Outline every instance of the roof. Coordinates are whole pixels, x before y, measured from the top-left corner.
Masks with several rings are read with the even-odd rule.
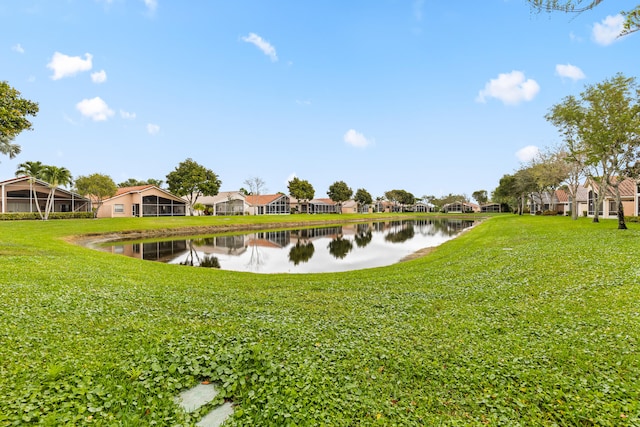
[[[234,200],[238,200],[245,201],[247,196],[242,193],[238,191],[227,191],[223,192],[219,192],[216,196],[200,196],[197,200],[198,203],[212,205],[222,202],[228,201],[229,199]],[[186,201],[186,195],[184,198]]]
[[[112,197],[116,197],[125,194],[129,193],[140,192],[144,190],[155,186],[150,184],[149,184],[147,185],[136,186],[126,187],[120,187],[118,188],[116,194]]]
[[[252,195],[246,196],[246,202],[253,206],[260,205],[266,205],[282,197],[288,197],[284,194],[278,193],[279,194],[263,195]]]
[[[569,197],[568,193],[564,190],[563,189],[559,189],[555,191],[555,194],[559,203],[568,203],[569,201]]]
[[[30,177],[25,175],[20,177],[13,178],[2,181],[0,181],[0,185],[8,185],[15,184],[26,181],[33,180],[34,183],[39,185],[48,189],[50,184],[47,182],[40,179]],[[64,189],[64,188],[57,186],[55,190],[72,195],[76,198],[87,200],[91,200],[86,197],[72,191]]]
[[[136,186],[126,187],[120,187],[114,196],[103,200],[104,202],[118,198],[124,196],[128,194],[141,193],[151,190],[156,190],[161,192],[165,194],[168,198],[172,198],[176,201],[186,202],[184,200],[168,191],[154,185],[149,184],[149,185]]]
[[[338,204],[331,199],[329,198],[315,198],[309,201],[310,204],[322,204],[331,205],[335,205]]]
[[[620,182],[619,186],[620,194],[622,198],[633,198],[637,191],[637,180],[630,178],[625,178]],[[587,190],[588,195],[588,189],[592,188],[591,183],[592,180],[588,178],[583,185]],[[607,196],[612,196],[616,193],[610,185],[607,189]],[[612,180],[615,182],[619,179],[615,176]],[[597,188],[597,185],[592,186]]]

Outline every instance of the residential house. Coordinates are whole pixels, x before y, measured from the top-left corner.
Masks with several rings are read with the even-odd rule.
[[[417,202],[413,207],[413,212],[418,212],[422,213],[433,212],[433,206],[429,204],[422,202]]]
[[[285,214],[291,214],[291,206],[290,197],[281,193],[266,195],[252,195],[246,196],[246,202],[248,205],[248,213],[251,215]]]
[[[500,203],[488,202],[490,203],[485,203],[481,205],[480,206],[480,212],[485,213],[497,213],[502,212],[502,208]]]
[[[625,214],[630,215],[638,214],[639,210],[638,201],[638,184],[635,179],[626,178],[619,183],[619,189],[624,212]],[[605,218],[610,218],[617,217],[618,213],[618,206],[616,202],[614,188],[608,187],[603,201],[599,206],[598,212],[600,217]],[[597,184],[593,180],[587,179],[583,186],[587,191],[587,198],[586,203],[582,207],[587,212],[587,216],[592,217],[595,213],[595,207],[599,189]]]
[[[205,207],[205,213],[212,215],[243,215],[249,211],[250,206],[246,199],[247,196],[243,193],[239,191],[228,191],[224,192],[220,192],[214,196],[199,196],[196,203],[201,204]]]
[[[442,208],[442,212],[447,213],[472,213],[481,211],[479,205],[472,203],[460,201],[452,202],[453,203],[445,204]]]
[[[333,201],[329,198],[316,198],[306,201],[302,201],[291,197],[291,207],[298,213],[320,214],[321,213],[338,213],[338,207],[337,203]]]
[[[48,182],[26,176],[22,176],[0,182],[0,213],[23,212],[38,212],[38,207],[44,212],[47,199],[51,192]],[[51,212],[91,212],[91,200],[78,194],[56,186],[53,196],[53,208]]]
[[[371,213],[372,209],[372,206],[365,204],[360,204],[354,200],[351,199],[346,201],[341,204],[341,211],[343,214],[352,213]]]
[[[143,186],[126,187],[118,188],[117,192],[113,197],[103,200],[103,204],[99,208],[97,214],[97,218],[124,217],[184,216],[186,213],[186,200],[174,195],[169,192],[154,185],[141,185]]]

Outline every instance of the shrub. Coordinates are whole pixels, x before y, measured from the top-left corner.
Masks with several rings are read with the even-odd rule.
[[[6,213],[0,214],[0,220],[41,220],[40,215],[36,212],[13,212],[11,213]],[[93,212],[53,212],[49,214],[49,219],[81,219],[94,218]]]

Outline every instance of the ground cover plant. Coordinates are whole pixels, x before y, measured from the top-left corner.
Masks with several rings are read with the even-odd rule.
[[[154,263],[96,251],[68,242],[70,235],[220,226],[259,226],[258,221],[324,220],[335,216],[296,216],[236,218],[191,218],[0,222],[0,425],[189,425],[225,398],[237,405],[228,425],[454,425],[640,425],[640,264],[640,224],[630,222],[628,230],[617,230],[615,220],[593,224],[587,218],[497,215],[422,258],[387,267],[342,273],[303,275],[259,275]],[[223,394],[195,414],[184,414],[173,402],[173,395],[204,380],[218,383]]]

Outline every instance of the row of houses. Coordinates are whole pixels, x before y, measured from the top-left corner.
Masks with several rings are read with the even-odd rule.
[[[430,212],[434,209],[426,203],[403,206],[387,201],[377,201],[371,205],[360,205],[352,200],[339,204],[327,198],[319,198],[306,201],[300,201],[281,193],[265,195],[246,195],[239,191],[221,192],[215,196],[200,196],[197,201],[209,215],[261,215],[298,213],[362,213],[385,212]],[[97,213],[98,218],[117,217],[182,216],[190,214],[188,201],[154,185],[119,188],[114,196],[103,201]],[[50,190],[48,183],[24,176],[0,182],[0,213],[23,212],[36,212],[44,209]],[[567,215],[575,207],[580,215],[594,216],[598,188],[588,180],[579,188],[574,200],[563,190],[531,196],[529,202],[531,212],[553,210],[562,215]],[[90,212],[96,201],[62,188],[55,188],[53,212]],[[640,215],[640,187],[634,179],[625,179],[619,185],[625,214]],[[444,206],[442,211],[448,213],[501,212],[501,206],[495,202],[481,205],[464,202],[455,202]],[[611,190],[597,211],[601,217],[616,217],[618,208]]]
[[[531,213],[543,211],[554,211],[561,215],[569,215],[575,208],[578,215],[591,217],[595,215],[598,193],[598,186],[590,180],[586,180],[584,184],[579,186],[574,200],[567,191],[560,189],[552,193],[547,193],[531,195],[529,205]],[[619,188],[623,210],[626,215],[640,215],[640,185],[635,179],[627,178],[620,182]],[[606,193],[604,199],[597,208],[599,217],[618,217],[618,207],[613,189],[609,188]]]
[[[195,214],[226,215],[256,215],[289,214],[293,211],[303,213],[331,213],[388,212],[406,211],[425,212],[431,211],[428,205],[420,203],[410,207],[404,207],[385,201],[377,202],[372,205],[359,205],[352,200],[339,204],[327,198],[320,198],[307,201],[300,201],[281,193],[265,195],[246,195],[240,191],[221,192],[215,196],[202,196],[197,199],[197,203],[203,206],[204,210]],[[164,216],[183,216],[191,214],[187,200],[154,185],[119,188],[114,196],[104,200],[97,212],[97,218]],[[27,212],[35,212],[44,210],[46,201],[51,191],[49,184],[41,180],[23,176],[0,182],[0,213]],[[96,201],[63,188],[57,187],[54,193],[53,212],[90,212]]]

